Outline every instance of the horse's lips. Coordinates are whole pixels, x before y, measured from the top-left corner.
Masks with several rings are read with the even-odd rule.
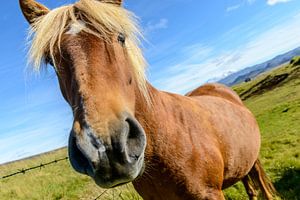
[[[97,185],[103,188],[107,188],[108,189],[117,187],[128,183],[132,181],[133,180],[127,179],[121,179],[116,177],[112,175],[111,175],[106,179],[101,176],[101,175],[96,172],[94,175],[93,179]]]

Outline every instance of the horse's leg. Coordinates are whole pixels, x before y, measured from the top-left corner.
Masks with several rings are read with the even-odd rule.
[[[247,176],[242,179],[243,184],[245,188],[250,200],[257,200],[257,195],[258,195],[256,190],[255,187],[255,186],[252,182],[248,174]]]
[[[265,173],[259,160],[257,160],[254,165],[250,171],[248,175],[249,175],[251,179],[257,187],[259,187],[263,195],[266,200],[271,200],[275,199],[277,193],[272,183]]]

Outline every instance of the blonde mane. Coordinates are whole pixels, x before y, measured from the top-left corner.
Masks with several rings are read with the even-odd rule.
[[[140,47],[140,39],[142,35],[139,29],[136,16],[120,6],[111,3],[111,1],[80,0],[79,2],[58,8],[51,11],[47,14],[37,19],[32,25],[30,30],[29,37],[32,40],[29,52],[29,61],[33,66],[34,70],[39,71],[45,62],[45,57],[48,56],[54,61],[54,49],[58,48],[60,49],[62,35],[70,29],[71,24],[81,28],[85,32],[92,34],[110,43],[111,34],[122,33],[126,36],[126,42],[125,46],[134,69],[134,74],[140,90],[148,102],[149,98],[147,88],[145,70],[147,65],[141,50]],[[82,21],[86,24],[89,26],[83,26]]]

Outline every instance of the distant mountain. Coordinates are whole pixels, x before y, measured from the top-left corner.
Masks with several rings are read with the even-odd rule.
[[[293,57],[300,55],[300,47],[297,48],[286,53],[278,56],[270,60],[263,63],[252,66],[231,74],[220,80],[218,82],[226,85],[231,86],[242,82],[249,78],[252,79],[258,75],[262,73],[270,70],[278,66],[290,61]]]

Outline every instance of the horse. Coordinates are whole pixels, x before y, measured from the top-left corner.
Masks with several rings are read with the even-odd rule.
[[[74,120],[69,139],[68,151],[71,165],[77,172],[90,176],[101,188],[112,188],[131,182],[139,194],[146,200],[174,200],[225,199],[222,190],[231,186],[239,181],[243,182],[250,199],[257,199],[259,188],[266,199],[274,199],[276,191],[263,169],[259,160],[260,138],[259,128],[254,116],[246,107],[235,92],[225,86],[218,84],[207,84],[196,89],[184,96],[161,91],[153,87],[147,80],[145,73],[147,63],[142,53],[140,41],[142,37],[136,16],[122,6],[122,0],[79,0],[78,2],[51,10],[34,0],[19,0],[21,9],[31,28],[30,34],[31,44],[29,51],[29,61],[37,71],[48,64],[52,65],[56,73],[62,95],[72,109]]]

